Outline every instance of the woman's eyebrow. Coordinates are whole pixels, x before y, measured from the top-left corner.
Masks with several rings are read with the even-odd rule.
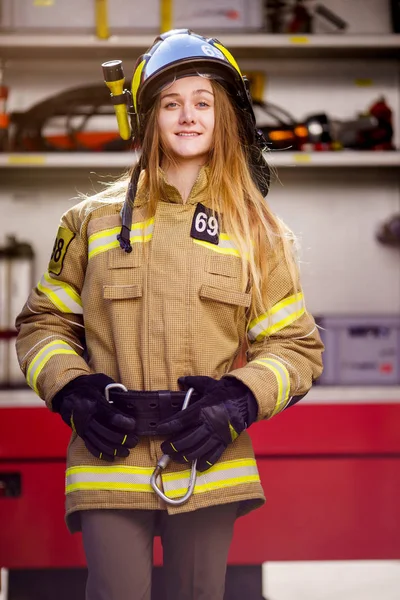
[[[193,95],[203,93],[207,93],[213,96],[214,95],[213,92],[205,89],[198,89],[193,92]]]
[[[192,95],[197,95],[203,93],[207,93],[213,96],[214,95],[213,92],[210,91],[205,89],[197,89],[199,90],[194,90],[192,93]],[[161,94],[161,99],[163,99],[169,97],[179,97],[182,95],[178,93],[166,93],[162,95]]]

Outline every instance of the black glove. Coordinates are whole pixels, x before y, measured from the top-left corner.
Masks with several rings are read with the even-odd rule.
[[[233,377],[226,377],[219,380],[203,376],[189,376],[180,378],[178,382],[185,389],[193,388],[201,398],[186,409],[163,421],[157,426],[157,434],[165,436],[173,436],[161,444],[162,451],[170,456],[175,462],[184,463],[198,458],[197,471],[204,471],[210,468],[220,457],[228,445],[237,438],[240,433],[254,422],[257,418],[258,406],[254,396],[248,387],[239,380]]]
[[[87,449],[96,457],[108,461],[112,461],[117,457],[127,457],[130,449],[137,445],[139,438],[134,432],[136,424],[135,419],[123,413],[106,400],[104,393],[105,387],[109,384],[115,382],[105,374],[93,374],[80,376],[71,381],[54,396],[52,404],[54,411],[60,413],[62,418],[83,440]]]

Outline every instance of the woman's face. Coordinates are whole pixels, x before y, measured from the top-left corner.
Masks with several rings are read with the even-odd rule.
[[[176,160],[191,160],[196,159],[200,164],[204,164],[207,160],[212,141],[214,126],[214,96],[210,80],[199,76],[192,76],[179,79],[162,90],[160,94],[160,104],[158,120],[162,142]]]

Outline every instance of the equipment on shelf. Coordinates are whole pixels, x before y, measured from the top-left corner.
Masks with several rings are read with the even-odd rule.
[[[356,141],[355,147],[368,150],[394,150],[395,148],[392,141],[393,137],[393,124],[392,111],[384,97],[379,97],[369,108],[365,116],[371,116],[371,119],[375,119],[375,126],[359,131]]]
[[[400,33],[400,0],[391,0],[391,15],[393,31],[395,33]]]
[[[9,147],[8,143],[9,139],[9,116],[7,112],[7,104],[9,91],[8,87],[4,83],[4,74],[5,70],[4,63],[0,60],[0,152],[4,152],[8,151]]]
[[[0,387],[15,387],[26,384],[25,379],[21,371],[17,360],[15,348],[15,338],[17,333],[15,327],[15,320],[22,308],[33,286],[34,254],[33,247],[28,243],[19,241],[12,235],[8,235],[5,247],[0,247]]]
[[[39,151],[43,152],[72,151],[120,151],[130,149],[132,143],[121,139],[114,125],[114,118],[108,118],[115,114],[110,103],[110,94],[102,84],[70,89],[57,94],[36,104],[24,112],[12,112],[10,117],[13,128],[10,144],[12,151]]]
[[[365,113],[358,114],[354,119],[340,120],[329,117],[326,113],[317,113],[308,115],[304,120],[298,121],[287,111],[269,102],[255,101],[257,124],[262,131],[269,145],[269,150],[314,151],[328,151],[345,149],[364,150],[394,150],[393,139],[392,111],[382,96],[370,106]]]
[[[323,4],[315,4],[315,0],[268,0],[267,5],[267,19],[269,30],[273,33],[304,33],[309,34],[314,32],[315,21],[321,21],[332,30],[341,32],[347,29],[348,25],[343,19],[329,8]]]
[[[125,151],[133,149],[130,117],[133,112],[130,92],[124,88],[125,82],[121,61],[112,61],[103,64],[103,71],[108,90],[102,85],[92,85],[66,90],[39,102],[24,112],[12,112],[10,116],[11,132],[8,137],[8,146],[11,151],[22,152],[88,152]],[[324,113],[310,114],[300,122],[284,108],[260,99],[264,84],[258,72],[259,81],[257,96],[253,101],[258,127],[263,133],[271,150],[312,151],[322,151],[339,150],[345,148],[363,150],[394,150],[393,139],[392,111],[383,97],[379,98],[364,112],[352,119],[338,120]],[[125,139],[121,139],[112,116],[115,110],[121,131],[126,133]]]
[[[295,34],[372,34],[382,35],[399,32],[400,24],[400,0],[266,0],[267,27],[272,33]]]
[[[395,214],[380,226],[377,233],[377,239],[381,244],[394,247],[400,247],[400,214]]]
[[[106,39],[114,35],[155,34],[170,29],[188,28],[205,33],[213,31],[250,32],[264,30],[264,0],[190,0],[147,0],[143,3],[136,0],[0,0],[1,7],[0,16],[0,30],[19,33],[65,35],[87,34],[95,35],[100,39]]]
[[[293,116],[286,110],[270,102],[266,102],[259,100],[253,100],[254,107],[257,120],[257,126],[262,132],[268,144],[270,150],[302,150],[302,146],[308,141],[308,130],[304,124],[296,122]],[[272,119],[272,123],[268,124],[268,120],[270,123]]]

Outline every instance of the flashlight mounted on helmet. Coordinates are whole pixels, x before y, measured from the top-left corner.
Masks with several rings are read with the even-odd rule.
[[[128,114],[128,108],[133,110],[131,92],[124,88],[125,78],[121,59],[120,60],[108,61],[102,64],[103,73],[105,82],[111,93],[111,99],[117,119],[119,132],[122,139],[127,140],[131,139],[132,131]]]

